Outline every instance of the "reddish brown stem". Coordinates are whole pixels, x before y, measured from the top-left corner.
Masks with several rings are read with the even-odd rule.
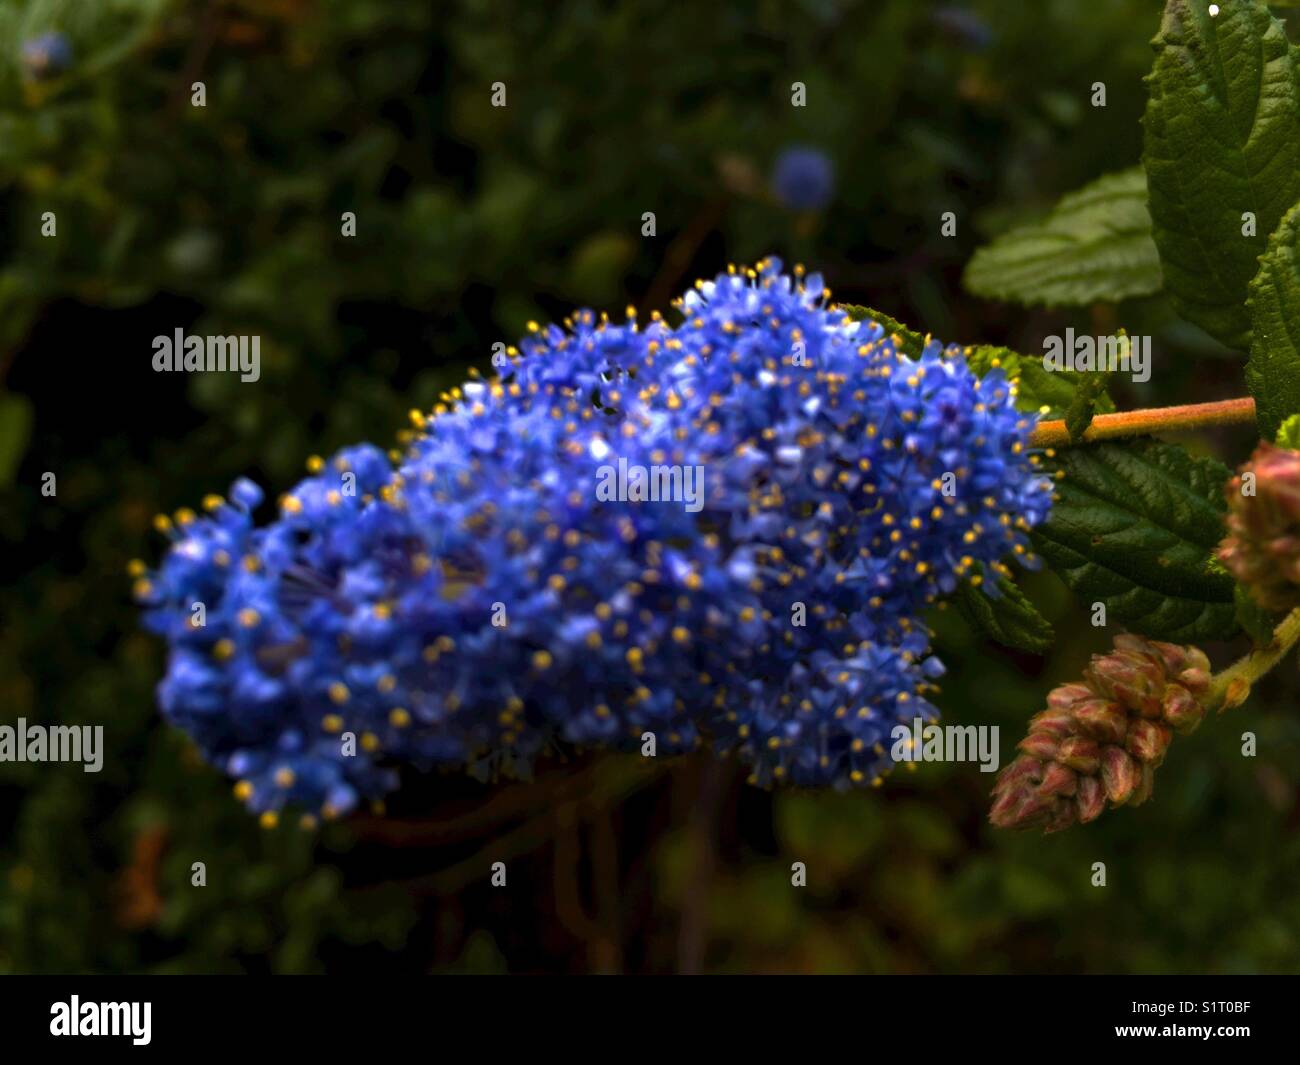
[[[1137,435],[1192,430],[1221,425],[1252,423],[1255,418],[1255,400],[1247,397],[1207,403],[1138,410],[1095,416],[1079,442],[1088,442]],[[1071,444],[1064,420],[1039,422],[1031,437],[1031,445],[1037,447],[1065,446]]]

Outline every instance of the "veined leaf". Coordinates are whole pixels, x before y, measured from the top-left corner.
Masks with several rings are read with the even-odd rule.
[[[899,350],[913,359],[919,357],[926,346],[926,338],[905,326],[886,314],[864,306],[852,305],[841,305],[841,309],[855,321],[869,320],[884,327],[886,336],[897,336],[901,342]]]
[[[1160,30],[1153,43],[1156,52],[1144,122],[1146,167],[1155,244],[1159,250],[1167,290],[1180,313],[1225,344],[1243,352],[1250,346],[1251,319],[1244,302],[1267,238],[1300,195],[1300,87],[1297,80],[1297,62],[1281,22],[1254,0],[1221,3],[1216,17],[1209,14],[1207,0],[1168,0]],[[1254,219],[1253,235],[1248,235],[1247,211]]]
[[[1105,176],[1064,198],[1043,222],[1015,229],[975,253],[965,271],[964,284],[973,293],[988,298],[1049,307],[1084,305],[1101,300],[1112,301],[1159,291],[1162,281],[1159,257],[1151,236],[1151,223],[1146,204],[1146,178],[1140,167]]]
[[[973,586],[969,579],[961,583],[954,598],[955,605],[971,625],[997,642],[1019,650],[1041,655],[1050,649],[1055,639],[1055,634],[1050,624],[1037,610],[1014,583],[1001,577],[996,577],[996,594],[991,594],[982,586]],[[987,574],[982,574],[984,584],[989,580]]]
[[[1300,412],[1300,204],[1296,204],[1287,214],[1271,238],[1257,275],[1251,284],[1249,307],[1253,327],[1250,358],[1245,371],[1247,385],[1256,402],[1256,416],[1261,436],[1272,439],[1286,419]]]
[[[1207,568],[1205,560],[1223,533],[1223,486],[1230,471],[1216,460],[1194,457],[1180,447],[1146,438],[1122,443],[1106,443],[1068,448],[1055,459],[1054,468],[1064,474],[1057,482],[1057,498],[1048,521],[1032,533],[1036,549],[1084,603],[1105,602],[1109,621],[1153,637],[1189,642],[1230,636],[1237,631],[1233,579]]]

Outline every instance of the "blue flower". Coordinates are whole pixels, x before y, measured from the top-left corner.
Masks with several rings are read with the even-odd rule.
[[[50,31],[25,41],[22,46],[21,57],[23,67],[27,75],[34,80],[48,80],[56,77],[65,72],[73,63],[73,52],[68,38],[61,33]]]
[[[793,210],[817,211],[827,206],[834,192],[835,184],[835,169],[832,160],[819,149],[807,147],[791,147],[781,152],[774,165],[771,184],[774,195],[781,204]]]
[[[1007,554],[1031,563],[1025,532],[1047,514],[1051,489],[1027,447],[1033,419],[1020,413],[1000,369],[977,379],[958,352],[932,341],[918,360],[905,357],[878,325],[853,321],[831,306],[819,276],[790,277],[775,260],[699,283],[675,304],[682,321],[614,322],[581,310],[562,327],[533,328],[499,378],[456,387],[387,454],[367,444],[310,464],[311,475],[280,500],[280,517],[260,528],[250,518],[261,494],[248,482],[165,525],[175,542],[156,574],[140,577],[137,593],[172,650],[159,698],[165,716],[238,780],[238,794],[269,822],[290,805],[335,816],[395,788],[400,766],[520,770],[553,742],[635,750],[651,732],[661,755],[709,746],[745,759],[757,783],[851,786],[878,783],[889,770],[892,726],[937,715],[928,698],[943,667],[930,655],[921,613],[982,565],[1004,573]],[[655,477],[657,497],[631,490],[628,470]],[[194,625],[194,603],[205,604],[206,624]]]

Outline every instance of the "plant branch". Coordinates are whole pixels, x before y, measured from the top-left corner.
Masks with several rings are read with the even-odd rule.
[[[1296,608],[1278,625],[1269,644],[1252,652],[1214,676],[1207,697],[1207,706],[1220,711],[1241,705],[1249,695],[1253,684],[1275,666],[1300,639],[1300,608]]]
[[[1223,425],[1252,423],[1255,418],[1255,402],[1253,398],[1246,397],[1208,403],[1136,410],[1095,416],[1080,441],[1071,441],[1063,419],[1040,422],[1031,435],[1030,442],[1033,447],[1056,447],[1136,435],[1144,435],[1162,432],[1185,431]]]

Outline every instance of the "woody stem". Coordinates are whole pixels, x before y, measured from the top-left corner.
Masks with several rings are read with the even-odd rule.
[[[1255,418],[1255,403],[1254,398],[1247,397],[1208,403],[1165,407],[1095,415],[1080,441],[1071,441],[1063,419],[1039,422],[1029,439],[1032,447],[1058,447],[1078,443],[1163,432],[1184,431],[1222,425],[1252,423]]]
[[[1300,607],[1290,613],[1277,627],[1269,644],[1252,652],[1214,676],[1207,697],[1207,706],[1220,710],[1233,708],[1245,701],[1253,684],[1275,666],[1300,639]]]

